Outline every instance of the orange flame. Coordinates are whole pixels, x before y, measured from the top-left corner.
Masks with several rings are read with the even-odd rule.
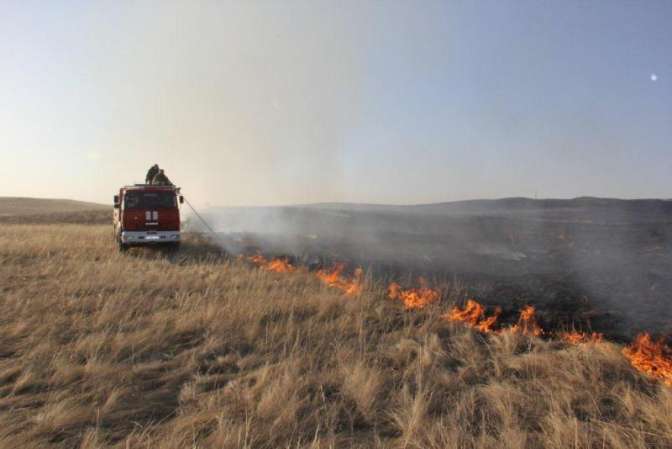
[[[417,309],[421,309],[430,304],[437,301],[440,296],[439,292],[426,286],[426,281],[421,277],[419,281],[421,285],[419,288],[403,289],[395,282],[390,283],[388,287],[388,298],[395,300],[401,300],[404,304],[405,309],[410,310]]]
[[[283,259],[273,259],[265,268],[270,271],[286,273],[295,271],[295,267],[288,262],[287,260]]]
[[[486,318],[481,321],[475,326],[478,331],[485,333],[493,332],[495,324],[496,324],[499,317],[501,313],[501,308],[497,307],[495,310],[494,315]]]
[[[501,312],[500,308],[496,308],[494,315],[487,317],[485,315],[485,308],[479,303],[473,299],[469,299],[463,309],[456,306],[441,317],[450,321],[461,322],[476,329],[481,332],[486,333],[492,332]]]
[[[595,332],[590,333],[586,333],[577,331],[569,331],[567,332],[563,332],[559,334],[560,338],[564,341],[570,344],[576,345],[584,343],[598,343],[603,341],[603,334]]]
[[[536,320],[536,311],[533,306],[527,305],[521,311],[517,324],[511,326],[510,330],[515,333],[519,333],[528,336],[539,336],[543,335],[544,331],[538,324]]]
[[[633,343],[623,349],[623,353],[634,368],[652,377],[660,380],[669,386],[672,386],[672,347],[666,345],[662,339],[658,341],[654,341],[649,333],[638,334]]]
[[[258,267],[267,271],[275,272],[280,273],[287,273],[292,272],[297,269],[284,258],[275,258],[270,261],[261,255],[254,255],[252,256],[248,256],[248,260],[254,264]]]
[[[316,276],[328,286],[340,289],[348,296],[355,296],[361,294],[363,283],[363,272],[362,268],[357,268],[354,273],[351,279],[346,277],[342,274],[346,264],[338,263],[329,269],[321,269],[316,272]]]

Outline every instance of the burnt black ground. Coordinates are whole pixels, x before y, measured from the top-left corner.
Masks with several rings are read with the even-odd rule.
[[[272,255],[286,255],[313,266],[339,261],[367,267],[375,276],[410,281],[420,275],[436,280],[460,279],[478,299],[487,304],[498,304],[511,311],[525,303],[537,304],[549,326],[590,328],[626,338],[643,329],[663,334],[672,332],[672,200],[626,200],[587,198],[567,200],[537,200],[514,198],[414,206],[393,206],[334,204],[268,208],[230,208],[209,210],[205,217],[220,232],[219,241],[232,253],[260,251]]]

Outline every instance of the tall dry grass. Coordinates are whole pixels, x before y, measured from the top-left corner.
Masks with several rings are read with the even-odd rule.
[[[672,390],[635,374],[612,343],[574,346],[506,333],[486,337],[439,319],[440,312],[464,294],[459,286],[448,287],[440,304],[411,314],[385,298],[385,289],[369,278],[362,297],[351,299],[323,286],[309,273],[273,274],[228,260],[202,242],[191,238],[177,255],[141,250],[121,255],[115,251],[108,226],[0,225],[0,448],[365,448],[671,448],[672,440]]]

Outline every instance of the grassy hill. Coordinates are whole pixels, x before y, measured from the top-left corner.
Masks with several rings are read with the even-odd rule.
[[[0,223],[73,223],[102,224],[111,222],[111,206],[94,203],[63,199],[53,199],[10,197],[0,197]]]
[[[78,212],[94,210],[109,210],[110,206],[94,203],[63,199],[50,199],[36,198],[14,197],[0,197],[0,216],[19,215],[25,216],[30,215],[51,213],[74,212]]]
[[[625,360],[618,345],[607,343],[573,345],[506,332],[486,336],[440,318],[453,302],[464,300],[464,287],[458,282],[444,284],[440,301],[420,311],[408,311],[387,298],[384,283],[367,275],[361,295],[349,298],[302,269],[289,274],[271,273],[225,257],[215,248],[191,236],[177,255],[138,249],[123,255],[115,252],[108,226],[0,224],[0,449],[8,448],[463,448],[672,448],[672,389],[638,374]]]

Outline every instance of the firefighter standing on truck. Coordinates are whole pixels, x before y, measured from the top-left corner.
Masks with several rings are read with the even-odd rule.
[[[151,166],[146,175],[146,177],[145,184],[152,184],[154,178],[158,173],[160,170],[158,164],[153,164],[155,165]]]
[[[156,174],[152,180],[151,184],[154,185],[159,185],[172,186],[173,184],[165,174],[163,169],[159,169],[158,173]]]

